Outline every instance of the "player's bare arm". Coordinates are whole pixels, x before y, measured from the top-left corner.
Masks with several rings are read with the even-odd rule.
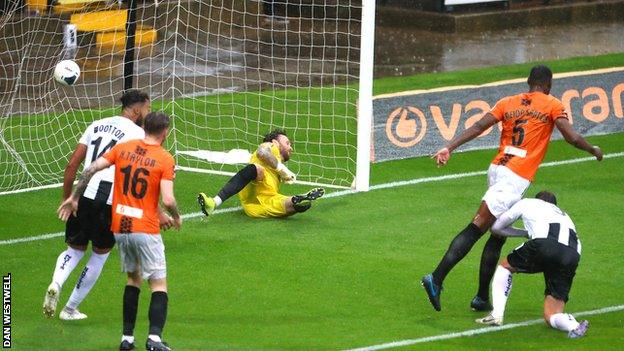
[[[492,225],[490,229],[493,234],[500,237],[529,237],[528,231],[523,229],[515,228],[511,225],[521,217],[524,206],[524,202],[521,200],[512,206],[512,207],[502,214],[499,217]]]
[[[491,229],[492,233],[495,235],[503,237],[521,237],[526,238],[528,237],[528,233],[526,230],[509,226],[510,227],[500,228],[494,229],[494,225]]]
[[[601,161],[603,157],[603,153],[601,149],[597,146],[593,146],[582,136],[574,130],[572,126],[569,122],[567,118],[562,117],[555,120],[555,125],[562,135],[567,142],[577,148],[585,151],[595,156],[598,161]]]
[[[488,113],[460,135],[454,138],[443,148],[437,151],[432,157],[436,159],[437,166],[441,166],[446,164],[450,158],[450,154],[458,147],[475,138],[499,121],[490,113]]]
[[[173,219],[173,225],[176,229],[180,229],[182,221],[178,209],[176,200],[174,196],[173,185],[173,180],[168,180],[163,179],[160,181],[161,191],[161,196],[163,205],[167,211]]]
[[[57,211],[60,220],[66,221],[72,213],[76,213],[78,204],[78,200],[85,190],[90,180],[96,172],[110,166],[111,164],[107,159],[100,157],[85,169],[81,175],[75,189],[74,190],[71,197],[67,198],[59,207]]]
[[[79,143],[76,147],[66,167],[64,172],[63,191],[63,201],[70,197],[74,180],[75,180],[78,169],[80,165],[84,160],[86,156],[87,150],[87,146]]]
[[[498,219],[492,226],[490,230],[495,235],[502,237],[523,237],[528,238],[528,231],[518,228],[513,227],[511,223],[506,223]]]
[[[282,181],[289,184],[294,182],[297,176],[282,163],[276,157],[271,151],[271,146],[274,144],[266,142],[261,144],[260,145],[257,151],[257,155],[259,159],[260,159],[278,172]]]
[[[275,169],[277,169],[279,162],[277,158],[272,154],[271,149],[272,143],[266,142],[268,143],[264,143],[260,144],[257,150],[257,154],[258,158],[267,164],[271,167]]]
[[[77,201],[84,192],[90,180],[94,174],[101,170],[110,166],[111,164],[107,159],[100,157],[94,162],[85,169],[79,178],[79,180],[73,192],[71,197],[73,201]]]
[[[162,230],[166,230],[174,226],[174,221],[172,217],[170,216],[164,211],[160,205],[158,207],[159,223],[160,227]]]

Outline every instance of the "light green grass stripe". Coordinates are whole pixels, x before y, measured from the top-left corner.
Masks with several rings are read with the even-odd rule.
[[[454,179],[487,174],[487,170],[482,171],[477,171],[473,172],[452,174],[443,176],[429,177],[388,183],[376,185],[370,187],[371,190],[383,189],[416,184]],[[541,164],[539,168],[543,168],[591,161],[596,161],[594,156],[557,161],[548,162]],[[624,156],[624,152],[613,153],[604,155],[603,159],[615,158]]]
[[[544,319],[536,319],[517,323],[513,323],[495,327],[487,327],[433,336],[416,339],[409,339],[381,344],[345,350],[346,351],[371,351],[388,349],[412,345],[420,343],[425,343],[462,337],[495,332],[510,329],[544,323]],[[596,315],[620,311],[624,310],[624,305],[617,305],[598,309],[573,313],[576,317]]]
[[[420,178],[404,181],[393,182],[374,185],[370,187],[370,191],[418,184],[423,183],[435,182],[469,177],[487,174],[487,171],[474,171],[476,172],[459,173],[442,176]],[[21,238],[2,240],[0,242],[0,246],[33,241],[49,239],[63,236],[64,232],[56,232]],[[584,157],[580,158],[543,163],[539,168],[557,166],[591,161],[595,161],[595,157]],[[354,190],[344,190],[327,194],[324,198],[330,198],[358,193]],[[216,210],[213,215],[217,214],[233,212],[243,209],[240,207],[233,207]],[[195,212],[181,216],[184,219],[191,219],[204,216],[202,212]],[[604,155],[604,159],[616,158],[624,156],[624,152],[618,152]]]
[[[32,236],[21,238],[9,239],[0,241],[0,246],[9,245],[26,242],[56,238],[57,237],[64,236],[65,232],[57,232],[55,233],[49,233]],[[240,207],[231,207],[233,208],[228,208],[217,210],[212,214],[226,213],[230,212],[234,212],[243,209]],[[204,213],[198,212],[182,215],[182,220],[198,217]]]

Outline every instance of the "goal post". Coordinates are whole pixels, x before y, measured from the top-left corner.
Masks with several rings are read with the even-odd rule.
[[[288,164],[302,184],[368,190],[370,156],[375,0],[276,0],[268,13],[261,0],[192,0],[130,1],[136,4],[136,21],[132,20],[125,1],[62,0],[43,8],[40,2],[27,0],[25,9],[16,5],[23,0],[7,0],[5,14],[0,17],[0,194],[58,186],[62,182],[63,171],[80,135],[92,121],[120,113],[119,98],[127,83],[124,62],[134,59],[132,87],[149,93],[153,110],[163,110],[173,117],[173,127],[165,145],[174,155],[181,170],[228,175],[237,171],[244,160],[237,156],[237,162],[226,162],[229,153],[239,150],[253,152],[265,134],[274,129],[284,129],[293,142],[294,152]],[[71,55],[81,68],[82,75],[75,85],[63,88],[52,80],[54,64],[68,56],[65,31],[68,24],[77,33]],[[136,28],[134,40],[125,34],[129,24]],[[124,55],[134,46],[135,54],[124,60]]]
[[[372,105],[373,87],[373,78],[375,27],[375,0],[363,0],[361,30],[359,88],[358,108],[357,115],[358,122],[357,127],[357,150],[355,188],[358,191],[369,191],[372,130],[373,103]]]

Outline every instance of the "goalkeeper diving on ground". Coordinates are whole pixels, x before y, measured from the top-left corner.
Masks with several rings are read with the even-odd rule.
[[[258,148],[252,155],[249,164],[232,176],[215,197],[209,197],[203,192],[199,194],[197,199],[203,213],[207,216],[211,215],[219,205],[235,194],[239,196],[244,212],[249,216],[255,218],[274,218],[285,217],[307,211],[311,206],[313,201],[323,196],[324,188],[315,188],[302,195],[287,196],[279,193],[281,181],[289,184],[295,181],[296,175],[283,164],[289,160],[293,149],[289,139],[284,131],[278,129],[267,134]]]

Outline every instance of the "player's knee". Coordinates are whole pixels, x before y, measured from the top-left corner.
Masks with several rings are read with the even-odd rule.
[[[69,244],[67,245],[73,249],[80,251],[86,251],[87,247],[87,245],[79,245],[73,244]]]
[[[140,288],[142,283],[142,279],[140,273],[138,272],[128,272],[127,277],[127,285],[133,286],[139,288]]]
[[[488,205],[484,200],[482,202],[474,218],[473,217],[472,223],[476,225],[482,232],[485,232],[492,226],[496,219],[489,209]]]
[[[155,279],[150,279],[149,282],[150,288],[152,292],[162,291],[163,292],[167,292],[167,285],[166,278],[159,278]]]
[[[312,204],[312,202],[310,201],[303,201],[296,204],[293,204],[293,205],[295,212],[300,213],[302,213],[306,211],[311,208]]]
[[[94,252],[101,255],[106,254],[110,252],[112,248],[100,248],[93,246],[92,248]]]
[[[506,269],[512,273],[515,273],[515,269],[510,265],[506,257],[505,257],[500,261],[499,265]]]

